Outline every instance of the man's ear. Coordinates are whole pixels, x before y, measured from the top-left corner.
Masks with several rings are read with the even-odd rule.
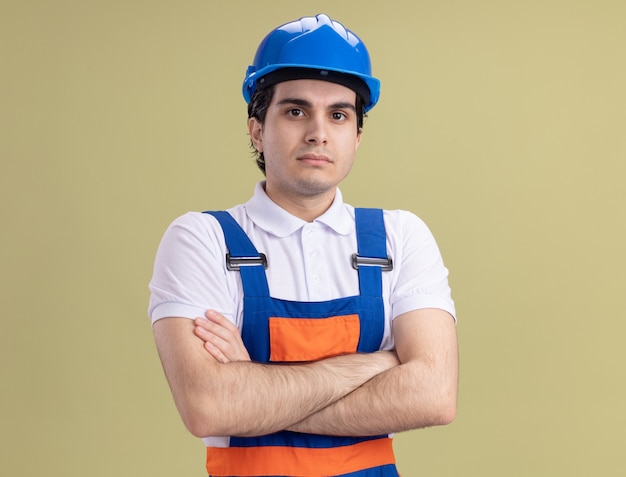
[[[248,119],[248,127],[250,138],[254,147],[259,153],[263,153],[263,136],[262,138],[263,129],[262,124],[257,118],[253,117]]]
[[[362,138],[363,128],[359,128],[357,132],[356,143],[355,151],[357,151],[360,145]]]

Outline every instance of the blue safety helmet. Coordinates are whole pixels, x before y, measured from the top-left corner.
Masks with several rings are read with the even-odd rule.
[[[327,15],[321,14],[314,17],[306,17],[283,25],[270,32],[259,45],[252,65],[248,67],[242,90],[245,101],[249,103],[257,87],[267,87],[280,82],[296,79],[319,79],[341,84],[352,89],[363,98],[366,112],[377,103],[380,93],[380,81],[371,76],[371,66],[369,54],[363,42],[353,33],[345,28],[341,23],[331,20]]]

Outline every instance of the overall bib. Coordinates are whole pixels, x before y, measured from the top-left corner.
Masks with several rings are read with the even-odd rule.
[[[360,295],[319,302],[298,302],[271,298],[265,273],[266,257],[258,252],[243,230],[227,212],[208,212],[218,220],[223,230],[228,250],[227,267],[231,270],[238,270],[241,275],[244,293],[242,338],[253,362],[267,363],[307,362],[343,354],[359,352],[368,353],[378,351],[383,337],[384,325],[384,311],[382,295],[382,270],[392,268],[386,252],[386,239],[382,209],[355,209],[358,253],[352,256],[354,268],[358,270]],[[282,477],[286,476],[309,477],[339,476],[346,477],[398,477],[391,441],[387,435],[371,437],[343,437],[307,434],[283,431],[274,434],[249,438],[231,437],[229,448],[207,448],[207,471],[211,477],[252,476]]]

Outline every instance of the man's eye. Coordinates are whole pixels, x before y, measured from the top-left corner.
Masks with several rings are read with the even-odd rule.
[[[293,108],[288,111],[289,115],[297,117],[302,115],[302,111],[300,109],[296,108]]]
[[[333,119],[336,120],[342,120],[346,119],[346,115],[344,113],[340,112],[334,112],[332,115]]]

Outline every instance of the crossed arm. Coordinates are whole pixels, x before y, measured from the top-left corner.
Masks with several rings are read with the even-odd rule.
[[[166,318],[155,322],[154,331],[157,347],[177,408],[190,432],[198,437],[226,435],[255,436],[287,429],[300,432],[336,435],[374,435],[449,423],[455,417],[458,374],[458,361],[456,331],[452,317],[442,310],[424,309],[407,313],[395,318],[393,328],[397,351],[344,355],[306,364],[284,365],[254,363],[250,361],[237,330],[226,318],[212,312],[194,322],[185,318]]]

